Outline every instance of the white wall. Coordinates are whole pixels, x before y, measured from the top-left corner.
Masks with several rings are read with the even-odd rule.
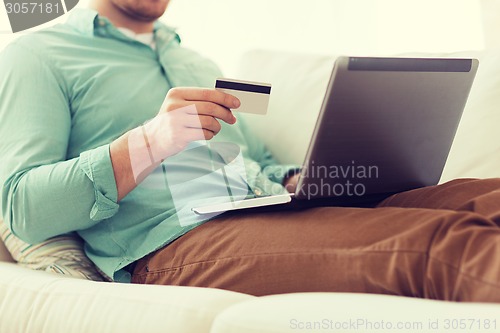
[[[185,44],[200,51],[214,59],[231,74],[236,64],[239,55],[246,50],[256,48],[266,48],[313,53],[358,55],[359,54],[390,54],[413,51],[434,52],[479,49],[484,47],[482,30],[480,6],[478,0],[284,0],[172,0],[171,6],[163,19],[168,23],[178,27]]]
[[[485,16],[490,17],[494,15],[490,9],[500,4],[499,0],[301,0],[171,0],[171,5],[163,19],[166,23],[178,27],[184,44],[199,51],[215,60],[229,75],[233,73],[241,54],[249,49],[262,48],[309,53],[363,55],[374,54],[390,54],[413,51],[432,52],[480,49],[484,47],[481,17],[480,1],[489,6]],[[0,5],[0,49],[14,38],[23,34],[11,34],[4,7]],[[86,7],[88,0],[80,0],[79,7]]]
[[[481,0],[481,4],[483,12],[483,25],[484,29],[485,46],[490,49],[493,48],[500,49],[500,0]]]

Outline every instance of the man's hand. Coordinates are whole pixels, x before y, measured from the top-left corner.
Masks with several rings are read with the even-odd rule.
[[[183,150],[190,142],[198,140],[211,140],[221,129],[221,120],[229,124],[233,124],[237,121],[230,109],[238,108],[241,102],[234,96],[212,89],[190,88],[174,88],[169,91],[157,116],[151,122],[146,125],[146,131],[150,144],[155,156],[161,159],[174,155]]]
[[[298,173],[291,176],[289,177],[284,180],[283,184],[286,190],[290,193],[295,193],[300,173]]]
[[[118,202],[135,188],[140,181],[156,168],[163,159],[176,154],[183,150],[190,142],[205,139],[210,141],[221,129],[220,119],[229,124],[234,124],[236,119],[230,110],[240,107],[240,101],[234,96],[212,89],[190,88],[174,88],[169,91],[157,116],[146,124],[130,131],[110,144],[110,153],[118,194]]]

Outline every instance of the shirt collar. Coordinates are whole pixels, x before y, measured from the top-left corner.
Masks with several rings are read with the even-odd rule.
[[[115,28],[107,18],[99,16],[98,12],[89,8],[78,8],[71,11],[69,15],[66,23],[84,35],[90,36],[94,36],[96,29],[107,27],[110,35],[116,37],[117,33],[128,39],[130,39],[130,37],[124,35]],[[175,39],[180,43],[181,39],[174,29],[157,20],[154,24],[154,30],[155,38],[161,42],[164,41]]]
[[[95,25],[98,15],[97,11],[90,9],[76,8],[70,12],[66,24],[71,26],[81,33],[88,36],[93,36],[94,32]]]

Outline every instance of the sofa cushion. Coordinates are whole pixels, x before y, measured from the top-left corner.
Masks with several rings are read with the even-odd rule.
[[[305,156],[327,86],[336,56],[324,56],[278,52],[261,50],[248,52],[243,58],[237,78],[273,83],[268,113],[266,117],[245,114],[248,123],[258,137],[265,142],[280,162],[301,164]],[[404,56],[439,57],[449,57],[453,58],[474,57],[481,61],[476,79],[452,148],[440,182],[464,177],[491,178],[500,176],[500,132],[497,127],[500,122],[500,49],[480,52],[466,52],[447,54],[408,54]]]
[[[237,77],[244,80],[267,82],[272,83],[272,89],[267,116],[263,117],[258,115],[247,114],[243,115],[257,137],[265,143],[273,154],[281,163],[290,164],[302,164],[306,154],[309,143],[321,106],[335,58],[334,56],[328,56],[306,55],[282,52],[257,50],[246,53],[241,60],[239,73]]]
[[[498,315],[500,311],[500,304],[458,303],[381,295],[338,293],[308,293],[304,294],[291,294],[261,297],[234,305],[223,312],[216,318],[210,333],[238,333],[325,332],[477,332],[489,327],[490,332],[499,332]]]
[[[476,78],[456,136],[442,177],[441,182],[457,178],[492,178],[500,176],[500,132],[498,128],[500,121],[500,50],[489,50],[491,51],[456,53],[452,55],[456,57],[476,57],[481,61]]]
[[[10,231],[2,220],[0,220],[0,243],[3,243],[14,259],[20,265],[34,270],[38,270],[66,275],[73,277],[98,281],[102,281],[103,278],[94,265],[88,258],[84,252],[83,247],[83,242],[77,235],[66,235],[52,238],[46,241],[33,245],[26,243],[18,238]]]
[[[251,299],[252,296],[215,289],[172,286],[141,285],[100,282],[69,278],[27,269],[11,263],[0,263],[0,332],[30,332],[47,333],[70,332],[74,333],[91,332],[121,333],[126,332],[173,332],[177,333],[208,332],[214,319],[221,311],[234,304]]]

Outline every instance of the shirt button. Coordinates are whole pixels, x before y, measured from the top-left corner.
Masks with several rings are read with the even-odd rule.
[[[254,194],[257,196],[261,196],[262,194],[262,190],[259,188],[255,188],[254,190]]]

